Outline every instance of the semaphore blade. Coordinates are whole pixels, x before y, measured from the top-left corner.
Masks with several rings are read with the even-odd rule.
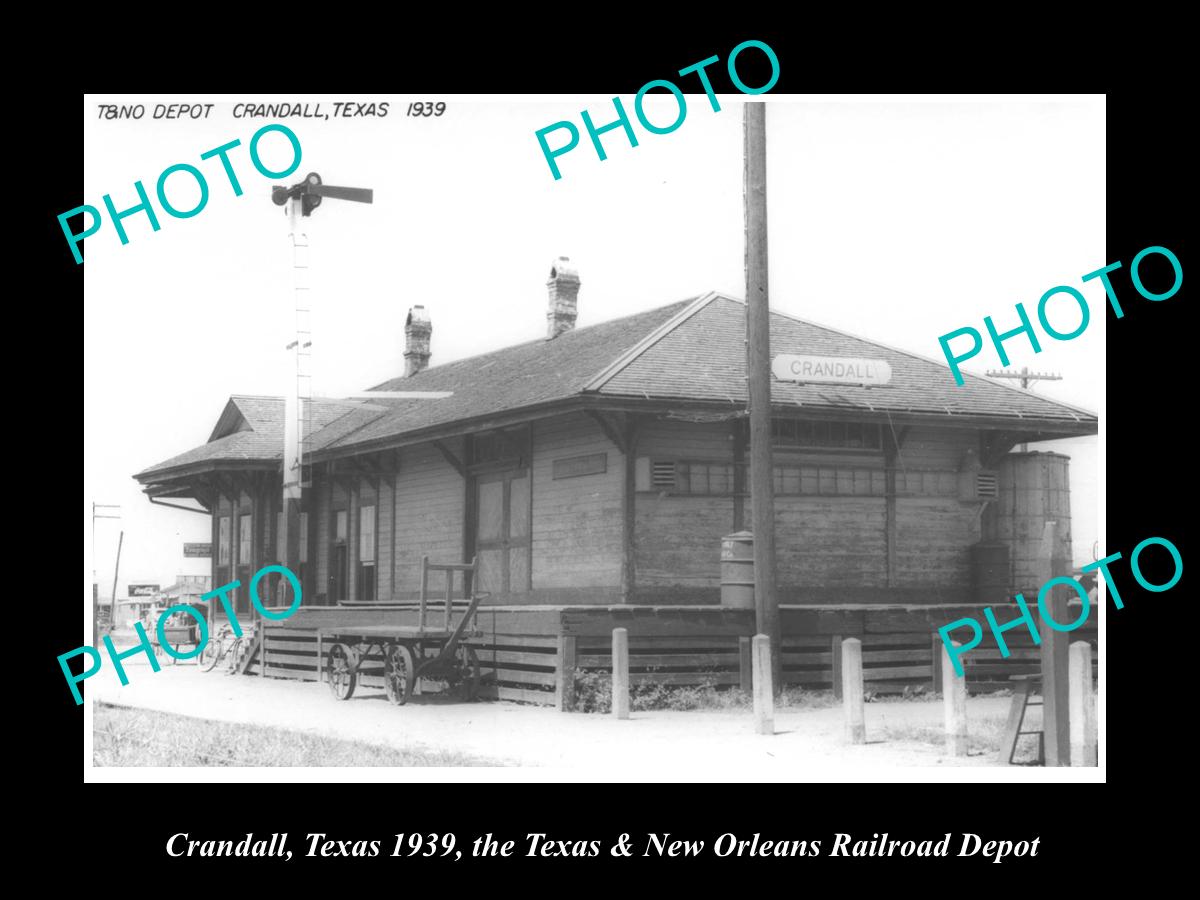
[[[367,203],[373,203],[373,189],[334,186],[325,184],[309,185],[308,192],[316,196]]]

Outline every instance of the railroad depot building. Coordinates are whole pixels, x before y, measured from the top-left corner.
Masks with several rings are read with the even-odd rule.
[[[562,257],[550,269],[547,337],[445,365],[429,366],[430,318],[415,306],[406,321],[405,375],[372,388],[379,400],[312,399],[308,404],[299,566],[305,602],[293,617],[264,629],[248,668],[276,675],[316,678],[314,630],[338,616],[374,621],[406,614],[395,606],[418,596],[423,555],[440,564],[478,559],[477,590],[490,594],[477,619],[486,636],[478,651],[496,696],[569,704],[573,669],[603,666],[613,625],[629,628],[633,670],[649,681],[736,683],[745,677],[745,641],[754,632],[754,610],[721,606],[722,538],[749,528],[745,303],[715,292],[586,328],[575,328],[580,279]],[[779,597],[783,607],[785,680],[816,685],[836,682],[831,637],[863,636],[867,678],[886,690],[937,679],[938,658],[930,630],[1021,591],[1035,596],[1046,575],[1045,524],[1057,522],[1055,553],[1069,558],[1069,488],[1065,455],[1013,450],[1018,445],[1098,432],[1096,414],[974,375],[957,387],[947,367],[918,356],[779,312],[771,312],[772,357],[804,356],[827,380],[776,370],[772,391]],[[258,567],[283,562],[280,544],[284,401],[280,397],[231,396],[206,443],[136,474],[151,499],[193,498],[212,514],[213,585],[239,580],[237,609],[250,615],[247,585]],[[1014,658],[1002,662],[987,642],[967,657],[969,677],[980,686],[1037,665],[1032,650],[1011,631]],[[891,371],[885,384],[861,374],[867,363]],[[829,383],[837,360],[846,383]]]

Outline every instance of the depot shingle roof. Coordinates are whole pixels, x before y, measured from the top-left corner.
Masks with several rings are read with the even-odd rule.
[[[200,470],[221,463],[268,463],[281,460],[283,455],[284,399],[277,397],[235,395],[230,398],[208,442],[148,468],[134,476],[140,482],[152,481],[158,476]],[[380,409],[362,401],[318,398],[312,401],[313,445],[320,434],[332,439],[343,433],[343,429],[356,426],[360,420],[353,418],[364,414],[378,415]],[[342,419],[351,420],[342,425]]]
[[[369,443],[412,432],[579,396],[596,375],[695,302],[689,300],[600,324],[565,332],[552,340],[540,339],[491,353],[430,368],[412,376],[390,380],[370,389],[378,391],[453,392],[449,398],[375,401],[388,407],[387,412],[357,431],[325,444],[327,450]]]
[[[719,294],[709,294],[638,314],[432,368],[378,385],[371,391],[449,393],[441,398],[397,399],[384,396],[370,402],[315,400],[310,450],[316,457],[342,455],[459,423],[585,397],[742,405],[746,402],[745,302]],[[772,381],[772,403],[815,412],[858,411],[871,415],[968,416],[1000,427],[1033,429],[1048,425],[1064,433],[1087,434],[1097,432],[1096,414],[979,376],[966,374],[964,386],[956,386],[948,368],[936,361],[777,312],[771,312],[771,353],[885,359],[893,369],[890,383],[881,387]],[[281,460],[283,401],[279,398],[233,397],[209,443],[139,473],[137,479],[210,461]]]
[[[860,410],[896,413],[921,413],[1096,423],[1093,413],[978,376],[966,375],[964,385],[957,387],[947,366],[932,360],[775,311],[770,322],[771,353],[886,360],[893,374],[885,387],[772,381],[772,402],[808,410]],[[692,400],[723,399],[745,405],[747,397],[744,302],[716,294],[689,311],[640,353],[635,354],[591,386],[606,395],[666,397]]]

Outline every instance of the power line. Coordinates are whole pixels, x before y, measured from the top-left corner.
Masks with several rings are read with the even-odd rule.
[[[1028,367],[1023,367],[1019,372],[1013,372],[1002,370],[989,370],[985,373],[991,378],[1020,379],[1022,389],[1028,390],[1031,383],[1041,380],[1048,381],[1055,381],[1064,380],[1062,375],[1055,373],[1047,373],[1031,372]],[[1022,443],[1019,448],[1022,453],[1027,452],[1027,443]]]
[[[990,370],[986,371],[987,376],[995,378],[1020,379],[1022,389],[1029,389],[1030,383],[1040,380],[1055,381],[1064,379],[1062,375],[1055,373],[1045,373],[1031,372],[1028,367],[1024,367],[1018,372],[1013,372],[1002,370]]]

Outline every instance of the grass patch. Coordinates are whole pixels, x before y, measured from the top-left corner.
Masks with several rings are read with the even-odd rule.
[[[967,755],[995,757],[998,753],[1007,717],[1008,716],[968,717]],[[883,721],[881,738],[885,741],[907,741],[944,747],[946,743],[945,731],[941,724],[932,725]],[[1019,737],[1014,760],[1015,765],[1037,765],[1038,735],[1024,735]],[[1038,720],[1028,712],[1024,728],[1034,728]]]
[[[630,708],[634,711],[677,710],[751,710],[753,706],[752,696],[733,686],[719,686],[712,682],[702,682],[696,685],[667,685],[655,683],[638,683],[634,682],[630,687]],[[577,670],[575,678],[575,711],[591,713],[611,713],[611,673],[606,670]],[[826,708],[838,704],[831,691],[804,690],[798,686],[786,686],[776,701],[776,708],[789,710]]]
[[[939,698],[941,694],[934,694],[924,685],[905,685],[901,691],[890,691],[874,689],[867,685],[864,690],[864,702],[868,703],[877,702],[925,702]]]
[[[505,763],[446,750],[400,749],[273,727],[215,721],[97,702],[94,713],[94,766],[261,766],[282,767],[305,766],[374,766],[397,767],[424,766],[497,766]]]

